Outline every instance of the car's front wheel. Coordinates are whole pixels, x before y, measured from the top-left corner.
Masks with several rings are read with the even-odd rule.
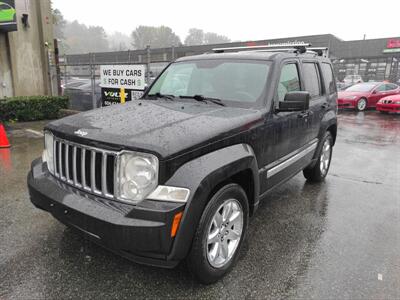
[[[194,237],[191,250],[187,259],[187,263],[190,270],[200,282],[207,284],[215,282],[229,272],[237,260],[244,239],[248,224],[248,220],[249,208],[246,194],[242,188],[236,184],[228,184],[222,188],[212,196],[204,211]]]
[[[367,107],[367,100],[364,98],[362,98],[358,100],[356,107],[357,111],[364,111]]]

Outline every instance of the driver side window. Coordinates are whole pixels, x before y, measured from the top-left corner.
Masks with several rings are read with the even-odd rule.
[[[386,90],[385,85],[383,84],[379,86],[376,90],[378,92],[382,92]]]
[[[277,95],[278,101],[284,101],[284,96],[285,98],[286,93],[294,91],[300,91],[301,89],[298,69],[296,63],[290,63],[283,66],[280,77],[277,90]]]

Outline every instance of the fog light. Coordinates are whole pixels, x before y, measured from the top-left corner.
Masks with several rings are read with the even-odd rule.
[[[156,200],[174,202],[181,202],[185,203],[188,199],[190,194],[190,190],[185,188],[174,187],[168,186],[158,186],[147,198],[149,199]]]

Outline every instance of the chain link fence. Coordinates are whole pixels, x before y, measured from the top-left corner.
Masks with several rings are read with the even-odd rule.
[[[100,83],[100,65],[145,65],[145,77],[146,85],[149,85],[162,71],[169,63],[174,56],[163,55],[160,60],[155,61],[153,56],[150,55],[150,49],[141,53],[135,52],[134,56],[130,51],[106,53],[96,53],[81,55],[77,55],[63,56],[60,60],[61,94],[69,96],[70,102],[70,109],[74,110],[83,111],[101,107],[102,103],[102,97]]]

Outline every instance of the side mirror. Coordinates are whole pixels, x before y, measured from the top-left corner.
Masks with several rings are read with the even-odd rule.
[[[373,94],[377,94],[378,93],[377,90],[375,90],[371,93]]]
[[[306,91],[296,91],[292,92],[289,92],[285,94],[284,101],[279,101],[279,107],[276,111],[280,112],[304,111],[309,109],[310,94]]]

